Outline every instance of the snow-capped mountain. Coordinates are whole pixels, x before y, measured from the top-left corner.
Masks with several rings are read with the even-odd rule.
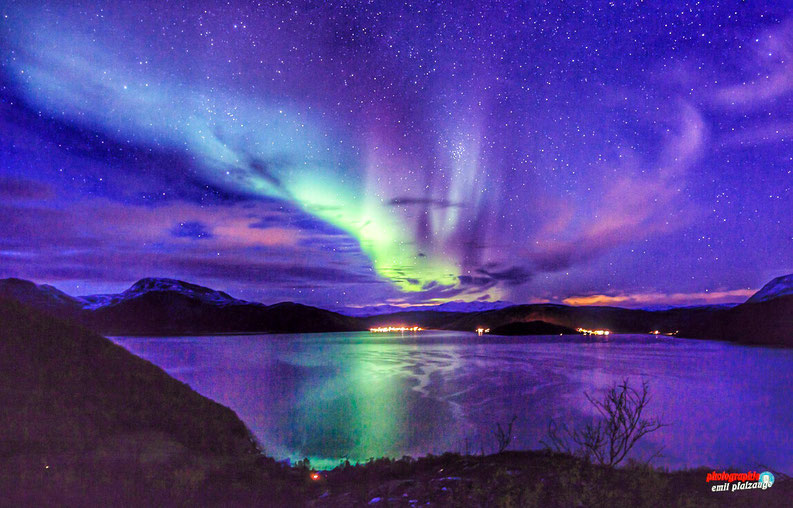
[[[790,274],[778,277],[774,279],[761,288],[758,292],[748,299],[747,303],[755,303],[769,300],[789,295],[793,295],[793,274]]]
[[[77,297],[83,304],[83,308],[87,310],[91,310],[114,304],[121,301],[121,294],[98,294],[94,295],[88,295]]]
[[[103,295],[85,300],[101,306],[84,310],[83,320],[90,328],[109,334],[168,335],[246,332],[296,333],[327,331],[358,331],[364,328],[356,319],[313,307],[287,302],[268,305],[235,299],[224,292],[173,279],[150,279],[141,279],[127,290],[118,295]]]
[[[157,292],[173,292],[208,303],[216,305],[227,305],[244,304],[249,302],[233,298],[226,293],[175,279],[165,278],[145,278],[138,281],[126,290],[118,294],[109,294],[89,295],[80,297],[84,309],[93,310],[112,305],[141,296],[148,293]]]

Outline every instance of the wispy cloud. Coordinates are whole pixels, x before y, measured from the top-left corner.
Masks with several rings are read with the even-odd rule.
[[[739,82],[724,86],[717,91],[714,98],[716,104],[722,106],[749,109],[765,106],[769,102],[793,92],[793,21],[787,20],[780,25],[759,34],[754,39],[747,41],[750,55],[744,59],[743,79]]]
[[[602,305],[609,306],[637,307],[657,305],[672,305],[676,306],[687,305],[698,305],[742,302],[755,293],[757,289],[735,289],[733,290],[722,290],[707,292],[679,293],[639,293],[612,295],[597,294],[582,296],[574,296],[563,299],[563,303],[576,306]]]
[[[13,200],[40,200],[49,198],[53,196],[53,192],[50,185],[40,182],[32,180],[17,178],[7,177],[0,175],[0,200],[10,201]]]
[[[410,197],[394,197],[387,203],[392,206],[402,206],[421,205],[441,208],[458,207],[464,206],[462,204],[443,199],[424,198]]]
[[[539,270],[552,272],[587,262],[620,245],[648,238],[653,235],[669,233],[686,225],[696,218],[697,210],[687,203],[682,193],[688,171],[700,156],[704,148],[708,130],[701,113],[692,105],[682,102],[677,109],[677,122],[671,134],[667,136],[658,160],[645,164],[636,156],[629,159],[628,166],[614,172],[616,177],[601,195],[595,194],[591,198],[594,203],[563,203],[559,205],[560,213],[551,217],[527,254]]]

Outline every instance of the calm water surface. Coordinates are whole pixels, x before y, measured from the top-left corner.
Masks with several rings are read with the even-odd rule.
[[[511,448],[540,448],[550,418],[562,418],[573,424],[596,415],[583,393],[596,393],[627,376],[637,383],[646,378],[653,398],[648,412],[671,425],[646,438],[639,457],[662,445],[664,455],[653,463],[677,468],[703,465],[715,468],[767,466],[793,474],[793,350],[739,346],[722,343],[640,335],[612,336],[606,341],[576,337],[500,337],[441,331],[412,334],[371,334],[367,332],[320,334],[148,338],[112,338],[116,343],[161,367],[202,394],[235,410],[256,436],[267,454],[279,459],[308,457],[319,467],[333,467],[346,457],[353,462],[381,456],[422,455],[447,451],[493,452],[493,429],[517,416]]]

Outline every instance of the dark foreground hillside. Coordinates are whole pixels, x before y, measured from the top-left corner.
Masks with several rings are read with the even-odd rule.
[[[66,505],[164,505],[188,503],[192,499],[247,504],[258,500],[291,502],[302,477],[288,478],[290,473],[261,455],[247,428],[230,409],[201,396],[154,365],[135,356],[105,338],[12,301],[0,300],[0,489],[0,504],[31,506]]]
[[[668,472],[637,463],[618,468],[597,466],[573,456],[545,451],[506,452],[487,456],[448,454],[433,457],[374,460],[365,465],[338,468],[323,475],[322,481],[327,489],[327,494],[312,502],[313,506],[329,507],[340,506],[409,506],[500,507],[726,507],[789,507],[793,498],[793,480],[778,474],[774,485],[766,490],[711,491],[712,486],[720,482],[705,482],[710,470],[705,468]],[[730,468],[730,472],[747,472]]]

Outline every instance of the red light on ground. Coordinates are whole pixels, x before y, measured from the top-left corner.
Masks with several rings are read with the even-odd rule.
[[[312,480],[319,480],[321,476],[317,473],[312,473],[311,476]]]

